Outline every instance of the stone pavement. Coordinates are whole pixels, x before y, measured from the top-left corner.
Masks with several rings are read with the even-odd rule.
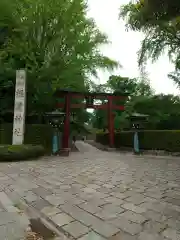
[[[16,163],[0,163],[0,239],[7,239],[1,236],[5,228],[14,229],[18,226],[18,230],[13,230],[16,234],[7,238],[8,240],[23,239],[21,236],[15,236],[22,233],[20,229],[28,221],[23,221],[18,216],[25,217],[17,213],[19,201],[22,200],[40,214],[54,226],[70,238],[81,240],[158,240],[180,240],[180,159],[176,158],[161,158],[148,156],[140,157],[129,154],[124,154],[109,152],[102,152],[85,143],[77,142],[78,146],[82,152],[72,154],[69,158],[55,157],[47,157],[41,160]]]
[[[7,195],[3,189],[1,189],[0,196],[0,239],[5,240],[3,239],[11,240],[15,240],[24,239],[29,229],[29,224],[30,224],[28,216],[22,212],[15,206],[11,200]],[[0,179],[2,179],[2,182],[8,179],[4,176],[6,175],[0,174]]]

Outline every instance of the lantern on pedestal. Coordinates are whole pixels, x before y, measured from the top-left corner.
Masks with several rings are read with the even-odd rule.
[[[47,120],[49,124],[53,127],[54,131],[53,130],[52,147],[52,154],[55,155],[59,152],[60,145],[59,140],[60,139],[59,136],[59,130],[64,122],[64,115],[66,115],[62,112],[60,112],[57,110],[58,111],[49,112],[45,114]]]
[[[146,123],[148,119],[148,115],[141,114],[137,113],[135,113],[131,115],[130,114],[129,118],[131,122],[132,129],[134,130],[134,137],[133,141],[134,153],[136,154],[140,154],[140,150],[139,141],[138,131],[145,128],[145,123]]]

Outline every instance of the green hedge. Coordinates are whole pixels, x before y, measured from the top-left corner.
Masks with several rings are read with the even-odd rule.
[[[42,145],[47,153],[51,152],[52,146],[52,137],[53,131],[51,126],[43,124],[31,124],[33,125],[27,124],[25,128],[25,131],[24,144],[41,145]],[[4,144],[4,145],[8,144],[12,144],[12,133],[13,125],[11,124],[1,124],[0,127],[0,144]]]
[[[45,154],[45,150],[43,146],[37,145],[0,145],[0,161],[14,161],[27,160],[33,158],[37,158],[44,155]]]
[[[140,149],[145,150],[163,150],[173,152],[180,152],[180,130],[154,130],[152,131],[139,131],[139,137]],[[134,132],[132,131],[121,131],[123,132],[116,133],[115,136],[115,146],[116,148],[125,147],[129,147],[133,148],[133,136]],[[108,133],[97,133],[96,136],[96,141],[104,145],[108,145],[109,142]]]

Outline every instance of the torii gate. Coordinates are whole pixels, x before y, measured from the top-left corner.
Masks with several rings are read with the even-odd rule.
[[[113,100],[125,100],[127,97],[127,95],[122,95],[120,96],[116,94],[105,93],[89,92],[83,92],[85,93],[66,90],[57,90],[55,94],[56,97],[59,98],[64,99],[64,102],[58,103],[56,104],[56,108],[63,109],[64,109],[65,113],[64,125],[64,129],[62,141],[62,147],[63,152],[67,152],[69,148],[70,123],[70,119],[71,109],[77,109],[81,108],[88,109],[86,108],[100,109],[107,110],[108,112],[108,119],[109,139],[109,143],[110,147],[114,147],[114,115],[112,111],[113,110],[118,110],[123,111],[124,109],[124,105],[115,105],[113,104]],[[108,102],[104,104],[99,105],[95,105],[94,103],[94,99],[99,100],[108,100]],[[86,100],[86,102],[77,104],[78,103],[71,103],[72,98],[73,99],[79,99]]]

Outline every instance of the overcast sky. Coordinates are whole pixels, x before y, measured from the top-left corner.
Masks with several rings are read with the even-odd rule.
[[[128,33],[125,28],[125,24],[122,20],[118,20],[118,15],[120,6],[129,2],[129,0],[88,0],[89,4],[89,11],[88,15],[94,18],[99,28],[108,35],[111,44],[102,48],[103,53],[107,56],[112,58],[120,62],[123,68],[115,71],[114,74],[118,74],[123,76],[134,77],[139,76],[139,70],[137,64],[137,52],[141,45],[141,41],[143,38],[143,34],[130,31]],[[173,66],[169,62],[168,58],[166,56],[162,56],[159,61],[154,64],[148,64],[147,69],[151,83],[151,85],[157,93],[170,93],[177,94],[178,92],[172,81],[168,79],[167,74],[173,70]],[[100,79],[98,82],[103,83],[108,79],[109,74],[106,72],[101,72],[99,75]]]

